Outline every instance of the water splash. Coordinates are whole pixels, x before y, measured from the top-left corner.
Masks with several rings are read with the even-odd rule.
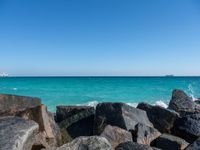
[[[154,105],[156,106],[160,106],[164,108],[167,108],[168,106],[166,103],[160,100],[158,101],[156,101]]]
[[[189,84],[188,87],[188,89],[190,97],[192,97],[193,102],[194,101],[197,100],[194,96],[194,90],[192,84]]]

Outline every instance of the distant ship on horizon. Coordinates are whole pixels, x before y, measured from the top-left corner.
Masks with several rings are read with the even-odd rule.
[[[1,74],[0,72],[0,77],[8,77],[10,75],[8,73],[2,72]]]
[[[172,74],[168,75],[165,75],[165,77],[174,77],[174,75]]]

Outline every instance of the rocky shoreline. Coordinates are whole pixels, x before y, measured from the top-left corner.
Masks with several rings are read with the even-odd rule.
[[[89,106],[57,106],[56,113],[48,112],[47,107],[42,104],[39,98],[20,96],[14,95],[0,94],[0,150],[83,150],[160,150],[200,150],[200,105],[199,100],[195,101],[181,90],[174,90],[168,108],[164,108],[160,106],[155,106],[145,103],[139,103],[136,108],[130,106],[124,103],[112,103],[114,102],[99,103],[96,108]]]

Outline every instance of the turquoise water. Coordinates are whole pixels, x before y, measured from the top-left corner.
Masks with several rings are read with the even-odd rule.
[[[196,98],[200,97],[200,77],[135,77],[10,77],[8,78],[0,78],[0,93],[14,94],[21,95],[32,96],[41,98],[43,103],[47,105],[50,111],[55,111],[56,104],[57,105],[65,104],[66,105],[81,104],[90,105],[98,103],[96,102],[108,101],[123,102],[128,103],[134,105],[142,101],[154,104],[162,101],[167,104],[171,97],[171,93],[174,88],[182,89],[190,95]]]

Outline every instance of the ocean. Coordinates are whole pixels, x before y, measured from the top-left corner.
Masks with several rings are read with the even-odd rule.
[[[123,102],[136,107],[139,102],[146,102],[155,105],[161,105],[166,107],[170,100],[173,89],[182,89],[189,95],[195,99],[200,97],[200,77],[7,77],[5,78],[0,78],[0,93],[8,94],[12,94],[37,97],[42,98],[42,103],[48,106],[48,110],[54,112],[57,105],[95,105],[99,102]]]

